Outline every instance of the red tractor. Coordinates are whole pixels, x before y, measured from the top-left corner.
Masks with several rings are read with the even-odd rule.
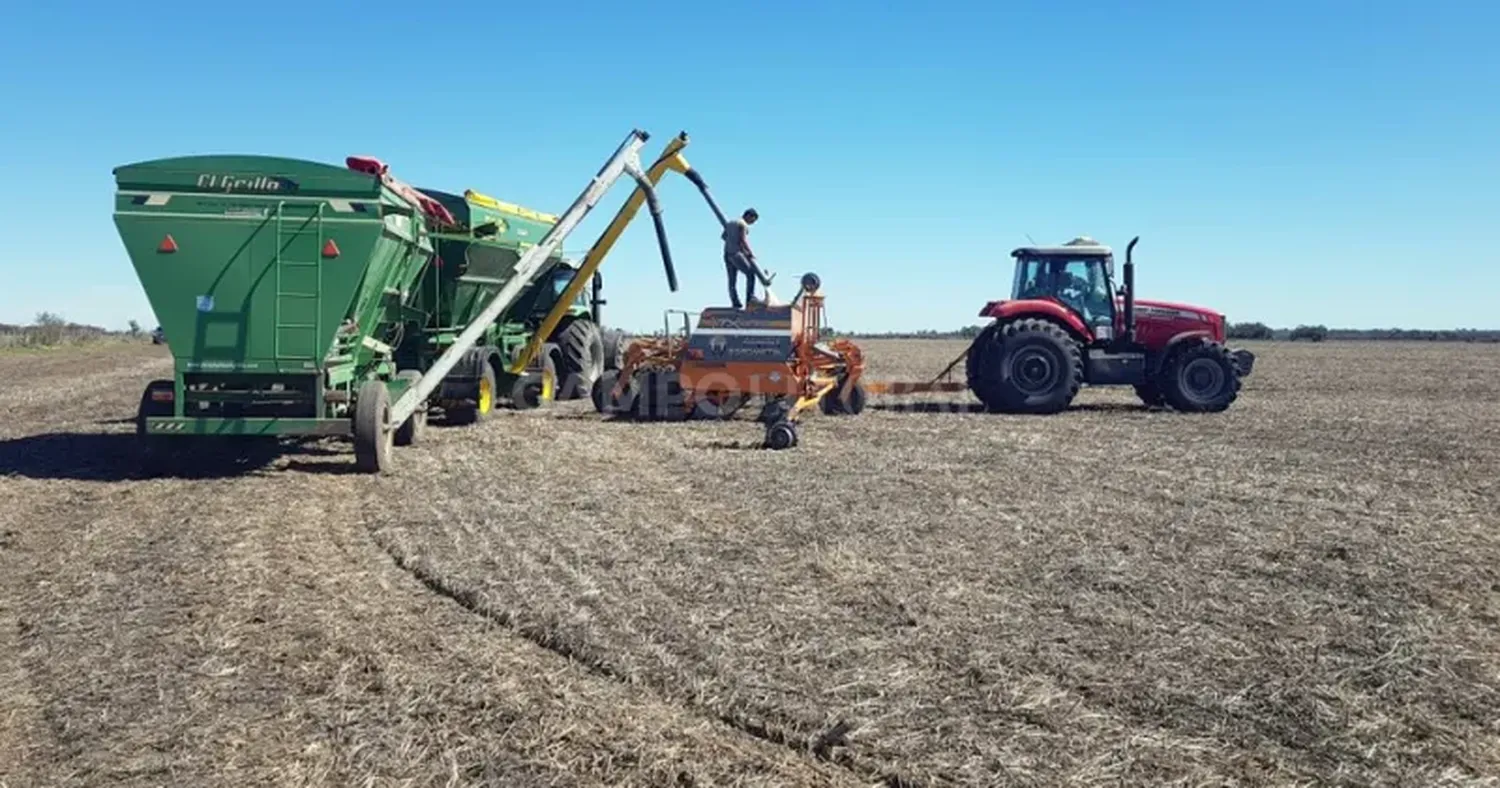
[[[1250,375],[1255,357],[1247,350],[1231,350],[1225,346],[1226,320],[1222,313],[1190,305],[1135,299],[1133,253],[1138,237],[1127,246],[1122,289],[1114,288],[1114,259],[1110,248],[1083,237],[1057,247],[1024,247],[1011,252],[1017,262],[1011,299],[988,302],[979,315],[995,319],[974,340],[966,355],[967,387],[994,413],[1055,413],[1067,408],[1082,385],[1132,385],[1145,404],[1192,412],[1223,412],[1238,396],[1241,378]]]

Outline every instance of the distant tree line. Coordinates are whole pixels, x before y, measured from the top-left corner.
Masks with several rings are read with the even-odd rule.
[[[70,322],[58,314],[44,311],[38,314],[31,325],[17,325],[0,323],[0,348],[48,348],[82,344],[111,339],[142,339],[146,337],[138,321],[130,321],[128,330],[123,332],[107,330],[101,327]]]

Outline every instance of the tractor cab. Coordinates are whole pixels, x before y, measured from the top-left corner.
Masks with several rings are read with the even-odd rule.
[[[1012,300],[1046,300],[1055,302],[1076,315],[1097,340],[1108,340],[1114,336],[1117,324],[1115,290],[1113,283],[1113,256],[1111,248],[1086,237],[1080,237],[1060,246],[1048,247],[1024,247],[1011,252],[1016,261],[1015,274],[1011,296]]]

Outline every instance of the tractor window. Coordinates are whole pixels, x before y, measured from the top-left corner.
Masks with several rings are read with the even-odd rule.
[[[1013,297],[1019,299],[1049,298],[1057,300],[1081,315],[1086,323],[1092,326],[1112,326],[1114,303],[1103,258],[1072,259],[1050,258],[1025,260],[1018,268]]]

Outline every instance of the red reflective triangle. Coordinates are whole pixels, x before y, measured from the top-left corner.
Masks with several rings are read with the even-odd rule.
[[[330,237],[325,243],[322,249],[322,256],[325,258],[335,258],[339,256],[340,251],[334,240]]]
[[[178,247],[175,241],[171,235],[167,234],[159,245],[158,249],[159,253],[172,253],[177,251]]]

